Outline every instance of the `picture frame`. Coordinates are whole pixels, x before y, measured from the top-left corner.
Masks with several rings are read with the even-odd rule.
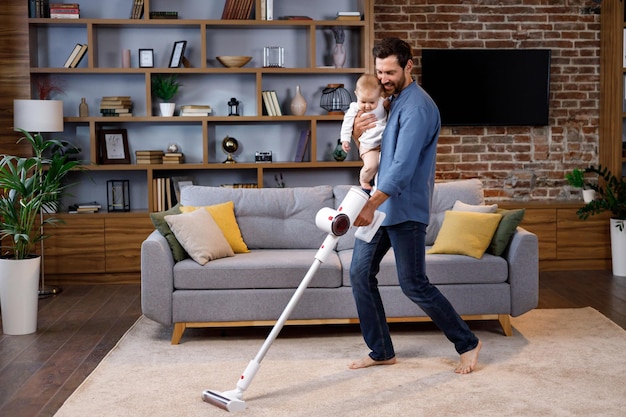
[[[103,129],[98,131],[98,137],[99,163],[104,164],[130,164],[130,155],[126,129]]]
[[[188,41],[184,40],[182,41],[176,41],[173,46],[171,55],[169,63],[169,68],[176,68],[180,67],[181,63],[183,62],[185,49]]]
[[[180,191],[183,187],[195,184],[195,178],[192,176],[175,176],[171,177],[171,181],[174,192],[175,197],[177,202],[181,201],[180,200]]]
[[[138,60],[140,69],[141,68],[153,68],[154,66],[154,54],[153,49],[139,49]]]

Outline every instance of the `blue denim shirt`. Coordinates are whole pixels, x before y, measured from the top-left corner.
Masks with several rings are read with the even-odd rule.
[[[428,224],[435,176],[437,142],[441,126],[439,111],[433,100],[416,82],[412,82],[408,87],[404,88],[392,102],[386,127],[383,134],[380,162],[376,187],[390,197],[378,208],[387,214],[382,225],[387,226],[412,221]]]

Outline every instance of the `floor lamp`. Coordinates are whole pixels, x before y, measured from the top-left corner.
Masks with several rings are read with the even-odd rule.
[[[39,133],[48,132],[64,132],[63,115],[63,102],[59,100],[14,100],[14,121],[13,126],[29,132],[35,132]],[[59,293],[61,288],[55,287],[45,287],[44,260],[44,246],[43,238],[40,242],[41,260],[41,283],[39,292],[39,296],[43,297]],[[40,229],[42,235],[44,231],[43,209],[40,212]]]

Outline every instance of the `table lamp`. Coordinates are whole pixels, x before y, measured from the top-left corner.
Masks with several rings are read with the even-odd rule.
[[[64,132],[63,113],[63,102],[59,100],[39,100],[17,99],[14,102],[14,129],[21,129],[30,132],[38,133],[47,132]],[[41,258],[41,284],[39,292],[39,297],[52,295],[60,292],[60,288],[54,287],[46,287],[44,275],[44,245],[43,238],[40,242]],[[44,226],[43,219],[43,209],[40,212],[40,226],[42,235]]]

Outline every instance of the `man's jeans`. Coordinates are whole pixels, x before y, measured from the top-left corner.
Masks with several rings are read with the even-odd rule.
[[[366,343],[371,350],[370,356],[373,360],[381,361],[393,358],[395,355],[387,323],[383,304],[378,289],[378,282],[376,278],[381,260],[392,246],[394,250],[399,282],[404,294],[421,308],[444,333],[449,340],[454,343],[456,351],[461,354],[473,349],[478,345],[478,340],[445,297],[434,285],[430,284],[425,272],[425,246],[426,224],[408,221],[397,225],[381,227],[369,244],[356,238],[350,271],[350,277],[360,321],[361,330]]]

